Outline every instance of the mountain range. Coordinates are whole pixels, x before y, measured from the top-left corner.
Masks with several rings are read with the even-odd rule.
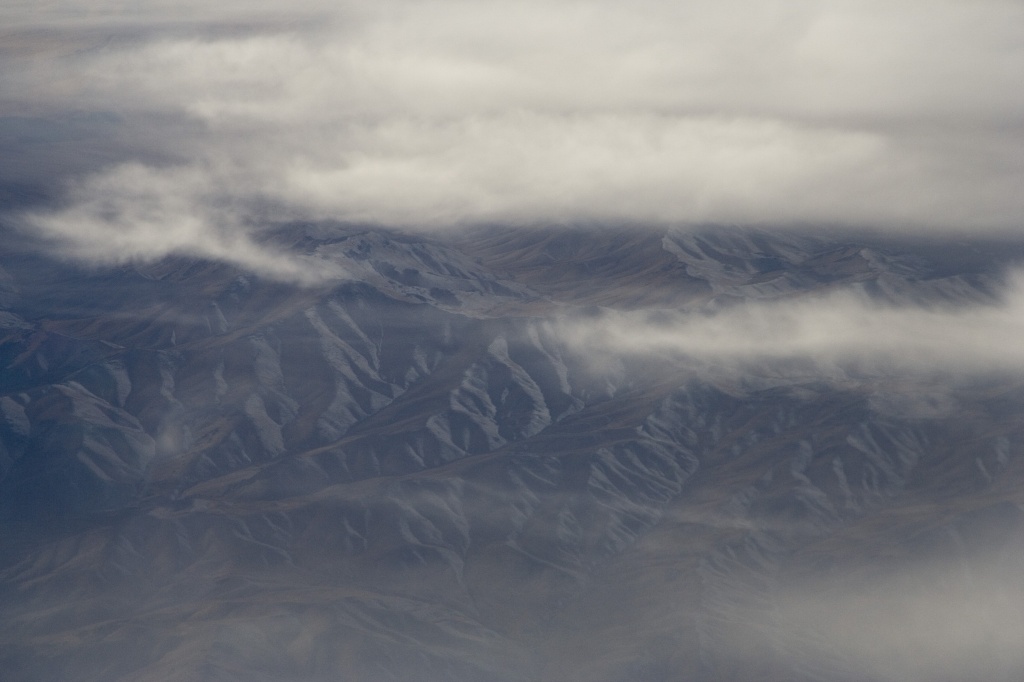
[[[1024,244],[1009,238],[935,239],[850,232],[729,227],[485,227],[428,233],[340,223],[294,223],[263,234],[261,244],[330,274],[297,284],[187,255],[107,266],[64,261],[25,236],[4,227],[0,271],[0,669],[7,681],[128,682],[300,681],[545,682],[1020,680],[1024,660],[1024,379],[1006,369],[960,371],[893,358],[701,353],[667,347],[630,349],[603,342],[613,328],[649,335],[683,320],[724,320],[742,312],[852,295],[868,309],[954,311],[1000,304],[1009,270],[1024,258]]]

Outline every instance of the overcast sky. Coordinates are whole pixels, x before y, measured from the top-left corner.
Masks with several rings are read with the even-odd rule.
[[[259,14],[246,5],[78,0],[47,3],[4,3],[0,115],[42,119],[74,112],[87,134],[104,119],[103,136],[85,151],[81,139],[36,159],[23,143],[16,151],[25,164],[52,168],[54,180],[73,173],[65,210],[36,215],[31,222],[89,255],[156,256],[172,250],[212,254],[238,253],[253,225],[272,218],[326,218],[438,229],[482,222],[545,224],[585,220],[614,222],[863,225],[901,230],[1019,230],[1024,212],[1024,4],[1016,0],[696,1],[420,1],[259,3]]]

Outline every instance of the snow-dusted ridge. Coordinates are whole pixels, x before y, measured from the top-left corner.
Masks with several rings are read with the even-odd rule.
[[[1013,252],[991,267],[957,268],[905,246],[763,232],[507,231],[426,237],[369,230],[316,228],[291,239],[306,253],[338,261],[358,279],[299,286],[267,280],[220,264],[183,260],[89,272],[62,265],[70,285],[52,285],[23,262],[2,263],[13,286],[0,319],[0,521],[11,539],[0,554],[0,664],[18,680],[207,680],[264,679],[573,680],[924,679],[935,670],[889,655],[865,661],[874,626],[921,655],[949,650],[964,633],[946,627],[900,641],[920,613],[943,615],[944,594],[988,604],[1024,563],[1019,551],[1024,434],[1019,417],[1024,385],[1012,374],[949,374],[771,357],[724,363],[720,357],[642,352],[596,354],[561,333],[560,320],[595,320],[612,314],[715,316],[749,305],[809,300],[843,289],[890,306],[927,306],[934,310],[996,305]],[[1020,653],[998,644],[1021,634],[1004,608],[949,666],[994,680],[1012,680]],[[904,613],[883,623],[864,614],[846,625],[819,615],[883,597],[903,605]],[[920,570],[942,578],[945,592],[899,592]]]

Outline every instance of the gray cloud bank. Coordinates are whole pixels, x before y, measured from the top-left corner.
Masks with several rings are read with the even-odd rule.
[[[31,217],[31,224],[87,257],[144,257],[182,250],[218,257],[268,215],[236,215],[257,204],[274,206],[282,217],[323,218],[434,228],[484,222],[530,223],[592,221],[680,224],[690,222],[852,224],[901,229],[1016,230],[1024,216],[1023,97],[1018,76],[1024,71],[1023,6],[1010,0],[762,3],[734,0],[686,3],[389,1],[377,3],[271,4],[259,16],[230,3],[211,10],[195,5],[58,2],[46,11],[14,4],[5,10],[10,33],[2,80],[5,109],[36,112],[72,110],[112,112],[146,145],[127,165],[101,163],[70,192],[68,206]]]

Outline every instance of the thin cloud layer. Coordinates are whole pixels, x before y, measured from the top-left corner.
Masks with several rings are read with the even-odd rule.
[[[213,10],[187,5],[176,15],[158,1],[130,11],[114,1],[97,6],[72,3],[39,15],[14,6],[6,11],[15,36],[48,35],[71,51],[16,40],[4,51],[6,107],[38,113],[72,109],[116,114],[140,145],[129,166],[97,166],[64,208],[32,217],[34,226],[69,242],[74,252],[91,257],[120,248],[137,258],[191,245],[195,253],[220,257],[207,232],[244,240],[265,215],[228,215],[222,207],[275,206],[281,217],[362,221],[436,229],[481,222],[532,223],[586,221],[665,223],[691,222],[853,224],[898,229],[1017,230],[1024,214],[1023,96],[1016,80],[1024,69],[1024,43],[1018,30],[1024,11],[1018,2],[794,2],[781,5],[734,0],[713,3],[485,2],[388,0],[368,7],[363,3],[272,5],[256,16],[231,3]],[[132,237],[93,247],[135,220],[137,195],[166,190],[166,217],[147,210],[148,221],[163,221],[163,237],[144,248]],[[90,189],[121,185],[97,212]]]
[[[1024,288],[1019,275],[1001,304],[950,308],[932,308],[884,306],[847,291],[822,297],[770,302],[749,302],[712,314],[610,313],[600,317],[559,323],[560,332],[570,343],[595,357],[629,354],[686,356],[718,363],[732,364],[772,359],[803,359],[827,368],[856,361],[863,372],[896,367],[904,370],[953,372],[1020,371],[1024,366]]]

